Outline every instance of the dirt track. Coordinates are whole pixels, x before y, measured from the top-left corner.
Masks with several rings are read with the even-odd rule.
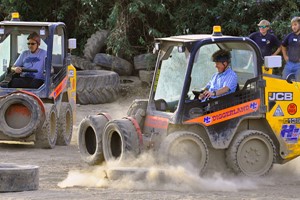
[[[201,178],[186,174],[179,169],[170,169],[168,178],[162,182],[158,179],[151,179],[140,181],[129,179],[124,179],[117,181],[108,181],[105,179],[101,179],[100,171],[87,165],[81,161],[77,146],[76,137],[77,126],[83,117],[89,114],[94,114],[101,110],[110,112],[114,118],[119,118],[125,115],[127,107],[129,106],[132,99],[120,100],[111,104],[80,106],[77,110],[77,121],[74,127],[75,129],[71,145],[67,147],[56,146],[53,150],[35,149],[30,145],[0,144],[0,154],[1,162],[5,163],[9,163],[37,165],[40,167],[40,185],[38,191],[32,191],[4,193],[0,193],[0,199],[97,199],[173,199],[258,199],[300,199],[299,193],[300,183],[300,158],[281,166],[275,166],[271,173],[267,177],[256,179],[237,177],[228,177],[218,174],[208,177]],[[65,180],[63,189],[57,185],[61,184]],[[65,186],[78,185],[73,187],[67,187]]]

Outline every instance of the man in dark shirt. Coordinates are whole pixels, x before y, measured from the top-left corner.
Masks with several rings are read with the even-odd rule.
[[[280,53],[281,49],[280,46],[280,42],[277,37],[273,34],[269,32],[270,26],[270,22],[266,20],[263,20],[258,24],[259,30],[258,32],[255,32],[249,35],[249,38],[253,40],[260,48],[263,57],[272,55],[276,55]],[[274,49],[277,48],[275,52],[273,54],[273,49]]]
[[[282,73],[283,78],[285,78],[291,73],[295,73],[296,75],[296,80],[300,82],[300,17],[295,17],[291,20],[291,24],[292,32],[287,35],[282,42],[282,50],[283,56],[286,62],[286,64]]]

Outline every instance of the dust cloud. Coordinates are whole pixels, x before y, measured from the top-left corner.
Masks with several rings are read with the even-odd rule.
[[[236,192],[242,190],[255,190],[262,184],[267,185],[272,184],[273,179],[267,178],[258,178],[242,177],[230,174],[215,173],[208,175],[200,176],[191,170],[187,170],[182,167],[178,167],[163,165],[159,165],[154,157],[151,153],[149,153],[140,155],[138,159],[129,159],[126,161],[119,162],[115,161],[109,162],[100,166],[91,166],[83,170],[75,170],[69,171],[67,178],[58,184],[59,188],[76,187],[92,187],[109,188],[122,189],[145,190],[161,190],[190,192],[205,191],[229,191]],[[283,169],[277,168],[273,174],[279,175],[275,178],[280,178],[279,174],[284,175],[286,170],[296,169],[295,165],[289,165]],[[297,162],[298,167],[300,162]]]

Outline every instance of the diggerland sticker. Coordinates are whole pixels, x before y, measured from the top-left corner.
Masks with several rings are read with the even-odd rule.
[[[256,100],[251,101],[235,106],[206,115],[189,120],[188,120],[184,123],[201,123],[207,126],[211,126],[211,125],[225,121],[231,119],[248,114],[257,111],[260,105],[260,99],[256,99]]]

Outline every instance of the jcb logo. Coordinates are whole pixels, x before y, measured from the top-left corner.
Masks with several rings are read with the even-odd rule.
[[[293,99],[293,93],[291,92],[269,92],[269,100],[272,101],[276,101],[274,100],[281,101],[292,101]]]

